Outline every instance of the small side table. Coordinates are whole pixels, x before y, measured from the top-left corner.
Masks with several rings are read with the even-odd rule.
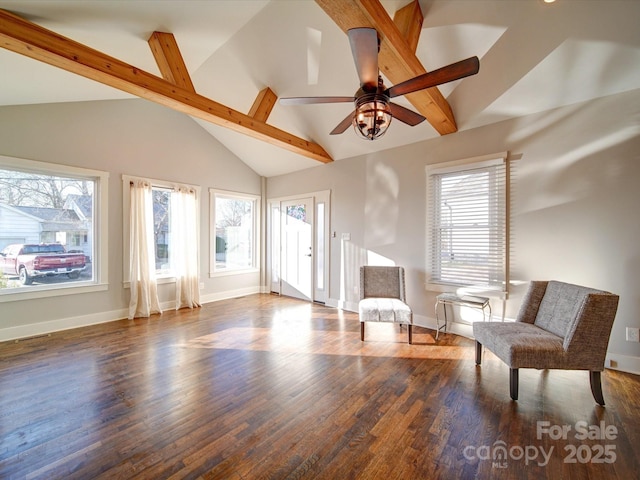
[[[492,314],[489,298],[470,295],[459,296],[452,293],[443,293],[436,297],[435,311],[437,328],[436,341],[442,328],[446,334],[447,324],[448,322],[446,305],[453,305],[464,306],[481,310],[483,315],[483,321],[485,321],[485,310],[488,306],[488,319],[491,320]],[[443,304],[444,316],[444,325],[440,327],[440,323],[438,315],[438,306]]]

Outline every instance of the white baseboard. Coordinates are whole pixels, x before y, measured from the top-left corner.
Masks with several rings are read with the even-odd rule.
[[[472,327],[470,324],[455,322],[448,322],[446,333],[451,333],[468,338],[473,340]],[[430,329],[435,331],[437,327],[436,319],[431,317],[414,314],[414,325]],[[444,333],[444,329],[440,331],[441,336]]]
[[[0,329],[0,341],[6,341],[45,335],[55,332],[81,327],[109,322],[122,319],[127,317],[128,313],[127,309],[95,313],[91,314],[48,321]]]
[[[640,375],[640,357],[629,356],[613,353],[607,353],[605,360],[605,367],[608,369],[621,371],[638,375]]]
[[[332,307],[351,312],[358,312],[358,303],[350,302],[333,298],[329,298],[325,303],[326,306]]]
[[[447,333],[452,333],[473,339],[472,330],[471,325],[454,322],[449,322],[447,329]],[[336,299],[328,299],[325,305],[332,307],[352,312],[358,312],[358,304],[353,302],[347,302]],[[414,314],[414,325],[434,330],[436,330],[437,323],[435,318]]]
[[[257,286],[255,287],[251,287],[240,289],[232,290],[210,294],[205,295],[201,296],[201,304],[209,303],[227,299],[236,298],[248,295],[262,293],[269,293],[264,291],[264,287]]]
[[[80,316],[70,317],[48,321],[0,329],[0,342],[41,336],[60,331],[126,319],[128,315],[128,309],[124,309],[94,313]],[[201,303],[208,303],[226,299],[235,298],[251,294],[259,293],[263,290],[259,287],[252,287],[250,288],[234,290],[201,296]],[[161,304],[162,311],[169,311],[175,308],[175,301],[168,301]]]

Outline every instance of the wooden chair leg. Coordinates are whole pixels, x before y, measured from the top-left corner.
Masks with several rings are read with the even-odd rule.
[[[605,404],[602,388],[601,381],[601,371],[590,371],[590,381],[591,389],[593,396],[595,400],[599,405],[604,406]]]
[[[480,342],[476,341],[476,365],[481,365],[482,355],[482,345]]]
[[[518,398],[518,386],[519,380],[518,369],[516,368],[511,368],[510,371],[510,395],[513,400],[517,400]]]
[[[412,325],[410,324],[408,324],[408,343],[411,344],[412,344]]]
[[[360,329],[361,337],[361,341],[364,341],[365,329],[365,322],[360,322]]]

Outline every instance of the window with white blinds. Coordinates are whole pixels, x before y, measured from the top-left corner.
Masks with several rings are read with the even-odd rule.
[[[428,170],[428,218],[430,241],[429,261],[430,265],[431,283],[460,286],[477,286],[506,292],[507,280],[507,234],[508,230],[507,199],[507,167],[506,154],[458,162],[436,165]]]

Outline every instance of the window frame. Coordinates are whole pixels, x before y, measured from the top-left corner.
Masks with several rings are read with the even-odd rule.
[[[427,187],[427,207],[426,211],[427,219],[427,233],[426,269],[429,274],[426,286],[428,290],[440,292],[453,292],[461,288],[472,291],[479,290],[504,298],[508,295],[509,284],[510,224],[509,198],[510,186],[510,175],[508,158],[508,151],[499,153],[430,165],[426,167]],[[504,164],[504,190],[501,194],[504,202],[504,209],[502,210],[504,230],[500,232],[502,236],[502,245],[498,245],[502,250],[503,256],[501,282],[487,285],[476,285],[465,282],[460,282],[441,280],[433,275],[439,268],[434,266],[438,260],[434,256],[436,252],[434,228],[436,211],[433,202],[432,177],[436,175],[467,172],[466,171],[480,170]],[[438,249],[438,258],[441,258],[442,249]]]
[[[130,288],[130,194],[131,183],[136,180],[143,180],[151,184],[152,188],[163,189],[174,191],[178,188],[178,184],[174,182],[137,176],[125,175],[122,175],[123,195],[123,278],[123,284],[125,288]],[[162,284],[175,283],[176,279],[175,273],[172,269],[160,270],[156,269],[156,280],[158,284]],[[196,192],[197,217],[199,220],[201,213],[201,209],[200,200],[201,190],[200,186],[189,184],[180,184],[183,186],[194,189]],[[198,236],[200,231],[198,227]]]
[[[10,288],[0,290],[0,303],[13,301],[52,297],[73,294],[80,294],[108,290],[108,200],[109,172],[72,166],[25,159],[0,155],[0,168],[22,172],[94,181],[92,230],[93,240],[92,258],[93,280],[46,285],[31,285],[28,289]]]
[[[210,204],[210,220],[209,224],[210,228],[209,251],[210,256],[209,275],[210,278],[232,275],[238,275],[250,273],[256,273],[260,271],[260,239],[261,199],[260,195],[237,192],[218,189],[214,188],[209,188]],[[253,203],[252,234],[252,264],[250,267],[220,270],[216,268],[216,197],[240,200],[246,200]]]

